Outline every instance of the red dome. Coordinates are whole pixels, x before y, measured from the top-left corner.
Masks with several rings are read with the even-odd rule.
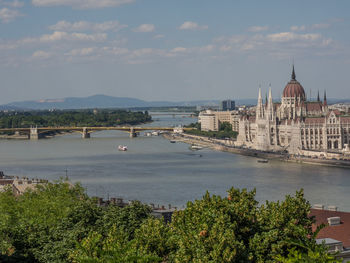
[[[283,97],[300,97],[303,99],[305,99],[305,93],[304,89],[301,84],[297,81],[295,80],[291,80],[286,86],[283,92]]]
[[[300,83],[296,80],[296,76],[294,68],[294,64],[293,66],[292,75],[291,80],[286,86],[283,92],[283,97],[301,97],[304,101],[305,99],[305,93],[304,89]]]

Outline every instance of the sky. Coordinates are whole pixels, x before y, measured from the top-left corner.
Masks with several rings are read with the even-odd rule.
[[[100,94],[122,97],[132,97],[150,101],[168,100],[173,101],[256,98],[259,85],[265,93],[271,83],[273,98],[280,98],[284,87],[289,80],[293,62],[295,66],[297,80],[302,84],[307,94],[316,97],[317,92],[326,90],[329,98],[350,98],[349,72],[350,66],[350,0],[296,0],[292,1],[282,0],[74,0],[0,0],[0,104],[16,101],[90,96]]]

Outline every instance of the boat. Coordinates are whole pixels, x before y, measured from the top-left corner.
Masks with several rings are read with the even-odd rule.
[[[170,140],[170,143],[176,143],[176,141],[174,140]]]
[[[258,159],[257,162],[262,163],[268,163],[268,159]]]
[[[200,150],[204,148],[202,147],[201,146],[192,144],[190,147],[191,150]]]
[[[118,148],[119,151],[127,151],[127,146],[123,145],[119,145]]]

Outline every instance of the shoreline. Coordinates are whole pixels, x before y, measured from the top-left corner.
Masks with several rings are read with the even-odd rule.
[[[178,135],[180,134],[163,134],[163,137],[169,140],[173,140],[183,142],[189,144],[194,144],[212,149],[217,151],[228,152],[256,158],[262,158],[272,160],[276,160],[286,162],[300,163],[314,165],[319,165],[323,166],[343,168],[350,169],[350,161],[344,160],[337,160],[325,159],[311,158],[298,156],[294,156],[287,153],[282,153],[264,152],[252,149],[242,148],[237,147],[233,146],[232,141],[225,140],[211,139],[207,137],[194,135],[184,134]]]

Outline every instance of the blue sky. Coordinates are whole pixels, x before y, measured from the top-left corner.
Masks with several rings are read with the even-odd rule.
[[[308,93],[315,97],[317,90],[326,90],[330,98],[349,98],[350,34],[350,1],[325,1],[321,0],[295,1],[273,0],[269,1],[217,0],[17,0],[0,0],[0,66],[1,92],[0,103],[22,100],[30,100],[101,94],[116,96],[134,97],[147,100],[189,100],[237,98],[256,98],[259,84],[265,91],[271,82],[274,97],[278,99],[290,77],[293,60],[295,64],[297,77]]]

